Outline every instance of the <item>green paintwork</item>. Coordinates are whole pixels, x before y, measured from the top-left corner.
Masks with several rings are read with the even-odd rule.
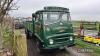
[[[26,22],[25,24],[25,28],[26,28],[33,32],[33,22],[31,20],[30,22]]]
[[[63,12],[69,15],[65,17],[68,17],[65,19],[70,18],[70,16],[69,9],[60,7],[45,7],[44,10],[37,11],[36,14],[35,12],[36,17],[33,17],[33,21],[28,23],[26,23],[26,28],[30,31],[35,32],[33,33],[37,36],[38,40],[39,38],[40,40],[43,44],[44,49],[48,49],[57,48],[63,47],[67,45],[73,45],[74,44],[74,37],[72,23],[69,19],[69,21],[60,21],[52,24],[46,25],[44,24],[44,20],[43,15],[44,17],[43,13],[46,12],[60,12],[58,13]],[[53,40],[53,44],[50,44],[50,41],[48,40],[52,39]],[[70,36],[71,38],[72,36],[73,40],[70,40]]]

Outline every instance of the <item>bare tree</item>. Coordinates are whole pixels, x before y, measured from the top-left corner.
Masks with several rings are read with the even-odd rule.
[[[0,44],[0,48],[2,48],[2,40],[3,36],[2,38],[3,34],[2,31],[3,25],[2,27],[3,22],[2,24],[4,17],[9,10],[11,9],[12,5],[11,5],[13,1],[14,0],[0,0],[0,42],[1,40]]]

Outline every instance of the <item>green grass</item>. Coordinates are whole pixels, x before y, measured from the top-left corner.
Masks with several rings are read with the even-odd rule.
[[[98,28],[99,28],[99,24],[100,24],[100,22],[97,22],[96,25],[93,24],[93,25],[89,25],[88,23],[87,25],[84,25],[84,29],[89,29],[90,28],[91,29],[92,28],[92,29],[99,30]],[[73,26],[75,29],[79,29],[80,28],[80,23],[81,23],[81,21],[72,21]],[[94,23],[94,22],[91,22],[91,23]],[[85,20],[84,22],[86,22]],[[91,28],[90,27],[91,27]]]
[[[78,38],[76,40],[76,45],[80,48],[89,48],[93,50],[93,53],[92,54],[96,56],[100,56],[100,46],[96,46],[92,44],[87,43]]]
[[[9,27],[5,26],[3,29],[3,48],[12,48],[12,46],[13,38],[12,40],[13,35],[12,31]]]

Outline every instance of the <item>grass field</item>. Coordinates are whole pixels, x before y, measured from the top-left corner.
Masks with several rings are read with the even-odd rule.
[[[76,45],[80,48],[88,48],[92,50],[93,50],[93,51],[92,55],[95,56],[100,56],[100,46],[95,46],[94,44],[88,43],[85,42],[78,38],[76,40]]]
[[[83,24],[84,28],[84,29],[88,29],[93,28],[91,29],[99,30],[98,27],[99,29],[99,24],[100,22],[95,22],[83,21],[84,26]],[[80,25],[81,21],[72,21],[72,22],[74,29],[79,29],[80,27]]]

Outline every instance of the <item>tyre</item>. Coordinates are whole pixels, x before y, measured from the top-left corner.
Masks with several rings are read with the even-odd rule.
[[[29,36],[29,39],[32,39],[34,36],[32,32],[28,32]]]
[[[32,38],[35,42],[36,37],[33,32],[32,37]]]
[[[29,32],[28,30],[25,30],[27,40],[28,39],[30,39]]]
[[[41,53],[42,51],[43,53],[43,47],[41,42],[36,38],[35,40],[35,44],[37,52]]]
[[[27,30],[25,28],[25,34],[27,34]]]

